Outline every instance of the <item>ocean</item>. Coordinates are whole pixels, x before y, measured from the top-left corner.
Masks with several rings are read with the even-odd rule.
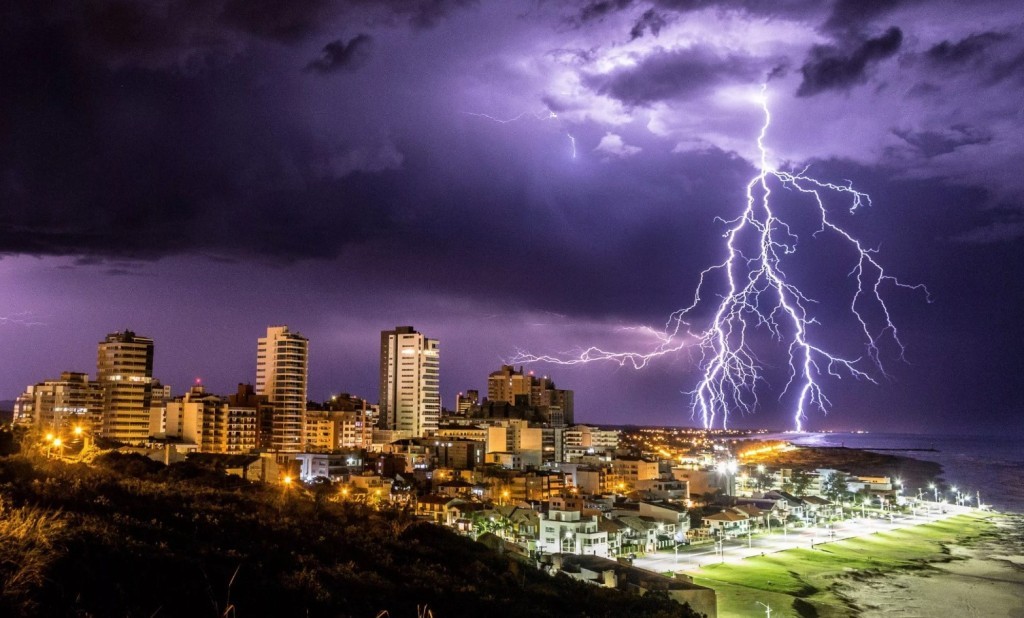
[[[935,462],[943,466],[943,481],[969,494],[973,499],[980,492],[982,502],[999,511],[1024,513],[1024,438],[870,433],[805,433],[801,434],[778,434],[770,437],[788,441],[796,445],[834,447],[843,446],[850,448],[875,451]],[[907,451],[903,449],[932,449],[936,450]]]

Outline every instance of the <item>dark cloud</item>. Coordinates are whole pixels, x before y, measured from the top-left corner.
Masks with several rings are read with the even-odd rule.
[[[992,135],[985,131],[977,128],[963,125],[953,125],[946,132],[928,131],[915,132],[904,130],[894,130],[893,133],[902,139],[923,157],[928,158],[950,153],[963,146],[970,145],[986,144],[992,141]]]
[[[1024,82],[1024,49],[1007,58],[993,62],[991,69],[988,76],[988,81],[991,85],[1008,79],[1015,79],[1019,82]]]
[[[887,14],[902,6],[916,2],[920,0],[837,0],[833,6],[831,13],[824,26],[827,30],[843,32],[861,32],[864,26],[877,18]]]
[[[590,21],[599,20],[608,15],[632,6],[634,0],[596,0],[586,5],[579,13],[578,20],[582,24]]]
[[[658,36],[661,30],[667,23],[664,17],[653,9],[649,9],[643,13],[634,25],[630,32],[630,39],[634,40],[643,36],[648,31],[654,36]]]
[[[671,51],[665,51],[649,56],[637,66],[619,69],[609,74],[591,75],[586,78],[585,83],[597,91],[631,105],[640,105],[702,93],[717,84],[730,81],[747,81],[764,78],[765,64],[753,58],[733,55],[723,57],[708,48],[698,46]]]
[[[272,40],[290,43],[298,42],[316,32],[333,8],[331,0],[290,0],[283,2],[276,0],[228,0],[223,4],[222,17],[225,23],[251,34]]]
[[[947,40],[935,45],[927,51],[926,55],[930,61],[938,65],[960,65],[970,60],[978,57],[989,47],[994,44],[1007,39],[1008,35],[996,32],[986,32],[974,34],[954,43]]]
[[[825,91],[847,89],[866,80],[866,72],[869,66],[896,53],[900,48],[903,38],[902,31],[896,27],[892,27],[879,37],[867,39],[850,51],[831,45],[819,45],[812,48],[809,58],[801,68],[803,79],[796,96],[806,97],[815,95]]]
[[[320,56],[307,64],[304,70],[322,73],[330,73],[340,70],[355,70],[362,66],[368,61],[372,44],[372,39],[369,35],[360,33],[347,42],[341,39],[328,43],[323,49]]]
[[[951,240],[961,243],[979,245],[1007,243],[1019,241],[1024,238],[1024,218],[1017,216],[999,220],[954,236]]]
[[[751,15],[773,17],[792,17],[807,18],[816,14],[822,7],[822,3],[818,0],[780,0],[769,2],[762,0],[654,0],[655,5],[664,9],[680,13],[686,13],[715,8],[722,10],[742,11]]]
[[[385,7],[397,15],[406,17],[409,24],[416,28],[424,29],[433,27],[456,11],[478,4],[478,0],[356,0],[361,4],[372,6]]]

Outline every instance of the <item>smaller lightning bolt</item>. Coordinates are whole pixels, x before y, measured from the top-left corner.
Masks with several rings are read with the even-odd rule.
[[[555,120],[559,119],[557,113],[550,110],[545,110],[537,112],[527,111],[509,118],[501,118],[485,113],[462,111],[463,114],[485,119],[500,124],[509,124],[525,120],[536,120],[540,121]],[[576,139],[571,133],[566,132],[570,145],[571,158],[575,160],[577,156]]]
[[[504,119],[493,116],[485,113],[469,112],[466,111],[460,112],[466,115],[483,118],[501,124],[510,124],[527,118],[531,118],[535,120],[549,120],[558,118],[556,113],[550,110],[546,110],[541,112],[533,112],[527,111],[510,118]]]
[[[45,323],[39,321],[35,318],[33,312],[25,311],[4,316],[0,316],[0,326],[10,325],[31,327],[36,326],[45,326]]]

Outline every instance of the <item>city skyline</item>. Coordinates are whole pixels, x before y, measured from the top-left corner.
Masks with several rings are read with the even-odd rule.
[[[486,375],[523,352],[564,356],[592,345],[618,350],[650,350],[671,313],[690,304],[701,270],[722,261],[722,222],[738,215],[746,182],[756,172],[762,84],[774,119],[764,140],[772,165],[858,188],[873,200],[854,214],[838,199],[829,210],[902,281],[928,286],[933,301],[896,289],[885,296],[907,354],[885,347],[877,385],[847,377],[821,384],[834,406],[828,417],[809,410],[806,428],[1024,435],[1023,399],[1012,378],[1024,369],[1024,325],[1015,316],[1024,296],[1023,187],[1017,167],[1024,153],[1024,10],[1015,2],[791,2],[765,7],[735,2],[623,2],[529,3],[310,2],[246,12],[234,2],[212,2],[199,12],[97,2],[85,12],[21,3],[11,9],[13,29],[0,42],[11,69],[0,73],[0,101],[10,120],[0,131],[0,344],[0,400],[14,399],[28,384],[95,367],[95,344],[104,334],[130,328],[156,341],[153,375],[183,393],[197,376],[225,395],[255,377],[253,341],[271,324],[287,324],[309,338],[309,397],[321,401],[340,388],[373,399],[378,391],[379,332],[407,323],[441,342],[441,403],[454,408],[456,392],[486,388]],[[635,370],[608,364],[527,366],[574,392],[578,422],[694,426],[687,393],[699,380],[691,353],[684,351]],[[849,282],[840,247],[812,242],[811,229],[799,231],[806,261],[792,271],[816,303],[819,334],[846,355],[866,354],[837,291]],[[766,343],[767,389],[755,414],[731,417],[731,427],[791,428],[791,411],[776,399],[786,374]],[[783,202],[799,223],[800,204]],[[693,314],[696,329],[710,316]]]

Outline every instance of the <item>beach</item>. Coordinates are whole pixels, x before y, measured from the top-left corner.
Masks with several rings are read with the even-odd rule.
[[[838,618],[895,616],[1024,617],[1024,515],[973,511],[936,522],[819,545],[812,549],[789,550],[728,564],[714,565],[688,572],[696,583],[714,588],[718,593],[719,617],[766,615],[762,604],[770,606],[773,618],[814,616]]]
[[[807,434],[791,442],[802,447],[794,451],[769,451],[750,460],[775,467],[836,468],[856,474],[901,477],[908,494],[927,488],[933,481],[948,490],[950,479],[973,491],[978,490],[1005,513],[976,512],[900,531],[822,546],[819,554],[794,549],[776,557],[752,558],[734,566],[707,569],[694,574],[697,582],[719,590],[719,616],[765,616],[765,605],[770,605],[773,618],[811,616],[834,617],[1009,617],[1024,618],[1024,515],[1017,513],[1024,502],[1021,490],[1024,459],[1018,440],[878,434]]]
[[[854,615],[870,618],[897,616],[915,617],[950,616],[965,618],[1024,618],[1024,516],[1013,514],[993,520],[994,530],[966,546],[948,545],[949,561],[931,563],[927,568],[899,571],[862,578],[847,577],[835,587],[837,595],[846,600],[855,611]]]

